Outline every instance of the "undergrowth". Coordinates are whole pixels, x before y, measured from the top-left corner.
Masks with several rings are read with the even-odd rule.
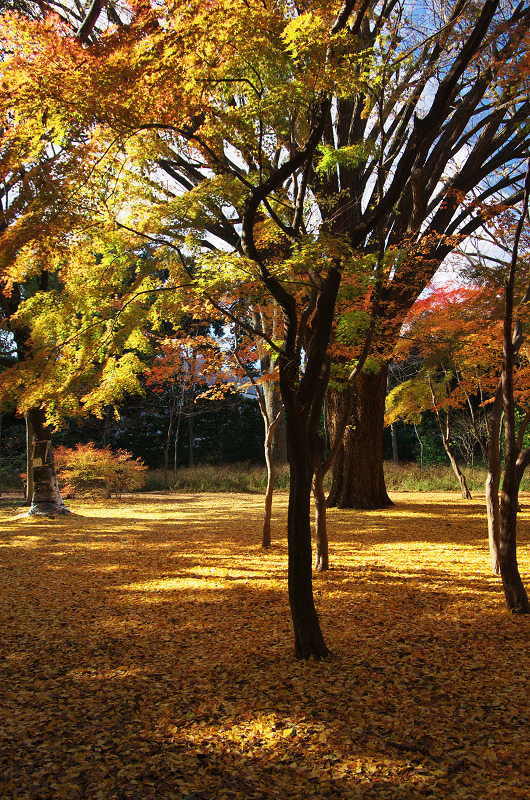
[[[168,481],[169,487],[165,487],[163,470],[150,470],[145,474],[146,484],[142,491],[166,491],[180,493],[223,492],[246,493],[255,494],[264,492],[266,488],[266,470],[264,466],[243,462],[225,465],[199,465],[192,468],[180,467],[176,476],[169,472]],[[389,491],[414,491],[421,492],[444,491],[460,493],[459,484],[450,466],[407,464],[397,466],[390,462],[385,462],[384,466],[386,486]],[[486,476],[486,468],[481,466],[470,469],[463,468],[471,492],[483,492]],[[287,464],[276,467],[276,491],[287,491],[289,487],[289,469]],[[14,488],[9,481],[3,482],[0,475],[0,492],[12,492]],[[522,480],[521,491],[530,491],[530,473]],[[331,473],[326,478],[326,488],[329,489],[331,484]],[[19,487],[17,494],[22,494]]]
[[[177,475],[169,474],[169,490],[184,493],[211,492],[230,492],[259,493],[266,490],[266,470],[264,466],[247,464],[243,462],[229,465],[199,465],[192,468],[179,468]],[[415,491],[422,492],[439,491],[460,492],[459,484],[450,466],[406,464],[396,466],[391,462],[385,462],[384,466],[386,486],[389,491]],[[486,470],[483,466],[464,470],[469,487],[472,492],[483,492],[486,476]],[[146,491],[161,491],[165,490],[163,470],[151,470],[146,477]],[[287,464],[276,468],[276,491],[287,491],[289,486],[289,469]],[[522,481],[521,490],[530,490],[530,475]],[[331,486],[331,473],[326,478],[326,489]]]

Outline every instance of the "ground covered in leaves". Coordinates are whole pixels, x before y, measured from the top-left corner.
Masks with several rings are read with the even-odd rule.
[[[507,615],[499,579],[490,576],[483,501],[462,502],[454,495],[394,494],[395,506],[383,512],[329,511],[333,570],[315,577],[315,595],[325,637],[334,654],[328,662],[296,662],[286,593],[286,496],[275,498],[272,550],[259,550],[262,499],[251,495],[177,495],[152,495],[94,504],[73,503],[74,517],[53,522],[15,519],[11,508],[0,511],[0,645],[2,654],[0,716],[0,797],[15,800],[98,798],[120,800],[267,800],[274,798],[458,798],[496,800],[530,796],[530,618]],[[519,557],[523,579],[530,584],[530,512],[522,512]]]

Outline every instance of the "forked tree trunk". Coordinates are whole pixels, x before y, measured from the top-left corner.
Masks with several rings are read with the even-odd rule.
[[[472,496],[468,488],[465,476],[460,469],[451,446],[450,417],[450,410],[448,409],[446,413],[446,425],[444,426],[438,406],[432,381],[429,377],[429,382],[434,412],[436,416],[442,437],[443,445],[454,473],[459,481],[461,489],[461,494],[463,499],[472,499]]]
[[[33,491],[31,504],[28,514],[33,515],[42,515],[52,517],[70,513],[62,501],[57,482],[50,430],[46,423],[44,408],[29,410],[28,415],[33,434]]]
[[[384,477],[382,456],[384,425],[384,415],[388,368],[385,363],[378,372],[363,372],[358,375],[354,386],[353,411],[333,468],[333,481],[327,503],[328,507],[367,509],[378,509],[390,506],[392,502],[387,494]],[[342,404],[346,402],[343,393],[330,389],[327,396],[330,438],[334,439],[334,430],[341,416]]]
[[[269,381],[262,384],[264,402],[269,420],[278,420],[275,426],[271,443],[271,454],[272,462],[277,465],[287,463],[288,458],[286,437],[285,422],[281,397],[279,390],[278,383],[274,381]]]

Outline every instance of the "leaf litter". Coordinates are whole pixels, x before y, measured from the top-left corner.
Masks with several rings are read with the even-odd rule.
[[[459,501],[449,494],[395,494],[395,506],[378,513],[329,509],[332,570],[315,576],[314,592],[324,634],[334,656],[324,663],[295,661],[287,593],[286,495],[275,497],[272,550],[259,549],[262,499],[252,495],[143,495],[102,503],[73,503],[74,516],[54,521],[14,518],[12,511],[0,511],[1,636],[0,797],[15,800],[95,798],[123,800],[271,800],[275,798],[451,798],[505,800],[530,795],[529,618],[506,613],[500,579],[490,575],[483,501]],[[519,525],[519,565],[527,585],[530,575],[530,512],[522,512]]]

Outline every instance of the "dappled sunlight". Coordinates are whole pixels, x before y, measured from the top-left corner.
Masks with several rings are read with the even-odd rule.
[[[1,512],[0,557],[3,675],[8,690],[3,714],[2,789],[15,777],[17,800],[68,798],[180,799],[193,795],[200,800],[270,798],[350,797],[419,800],[425,797],[508,800],[530,787],[530,702],[527,691],[529,619],[506,614],[500,579],[490,575],[485,516],[478,501],[469,506],[452,495],[433,495],[395,494],[396,505],[382,513],[329,509],[331,569],[314,577],[314,595],[332,660],[320,663],[295,661],[287,593],[286,494],[275,497],[272,549],[261,550],[262,497],[243,495],[138,496],[109,503],[75,503],[76,518],[56,525],[14,520]],[[530,575],[529,513],[521,514],[520,566],[525,581]]]

